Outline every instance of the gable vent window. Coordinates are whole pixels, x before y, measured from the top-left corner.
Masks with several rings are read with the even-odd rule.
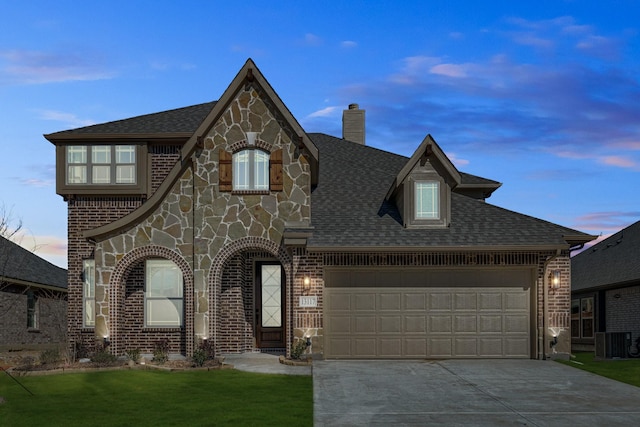
[[[266,152],[256,149],[247,149],[233,154],[233,190],[236,191],[250,190],[269,191],[269,156]]]
[[[136,184],[136,145],[117,145],[97,146],[84,145],[80,146],[67,146],[67,185],[127,185]]]
[[[429,182],[419,181],[415,183],[415,219],[440,219],[440,209],[439,202],[440,194],[438,182]]]

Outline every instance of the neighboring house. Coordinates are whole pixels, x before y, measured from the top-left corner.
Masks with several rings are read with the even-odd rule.
[[[631,342],[640,337],[640,221],[635,223],[580,253],[572,258],[572,323],[571,331],[573,348],[593,351],[596,337],[599,333],[631,333]]]
[[[67,271],[52,264],[0,235],[0,351],[31,349],[35,350],[58,346],[66,347],[67,320],[66,316],[67,300]]]
[[[110,351],[119,355],[134,347],[150,353],[157,339],[168,338],[171,352],[188,356],[206,339],[219,352],[288,351],[299,338],[310,344],[309,353],[327,358],[443,358],[503,357],[544,358],[550,352],[570,353],[570,249],[595,237],[483,202],[502,184],[459,171],[431,136],[426,136],[410,159],[364,145],[364,111],[354,104],[343,115],[343,138],[305,132],[252,61],[247,61],[218,101],[45,135],[57,148],[57,191],[69,204],[69,339],[109,343]],[[559,334],[557,345],[552,349],[553,335]]]

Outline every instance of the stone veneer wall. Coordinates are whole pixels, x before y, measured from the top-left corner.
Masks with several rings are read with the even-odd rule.
[[[281,244],[286,222],[310,222],[310,177],[309,164],[300,153],[296,142],[298,138],[273,106],[269,104],[259,88],[249,83],[243,88],[205,138],[203,149],[193,157],[191,167],[187,168],[165,199],[148,218],[121,234],[98,243],[95,251],[97,279],[96,284],[96,335],[111,334],[112,352],[120,355],[126,345],[120,335],[121,327],[118,323],[120,294],[124,293],[123,281],[132,265],[149,255],[142,250],[148,246],[166,248],[179,264],[185,264],[183,274],[191,275],[193,289],[188,293],[185,280],[185,303],[193,304],[193,312],[185,309],[186,323],[192,322],[192,326],[186,325],[186,354],[191,354],[199,339],[208,338],[218,339],[223,325],[221,316],[223,267],[236,253],[248,250],[265,251],[282,262],[289,283],[291,279],[291,259]],[[246,134],[249,130],[259,132],[257,146],[269,152],[282,149],[283,157],[283,191],[251,194],[240,194],[219,191],[219,150],[233,152],[247,147]],[[291,323],[289,311],[287,323]]]

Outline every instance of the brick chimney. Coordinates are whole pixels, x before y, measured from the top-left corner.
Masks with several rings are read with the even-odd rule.
[[[354,103],[349,105],[347,110],[343,110],[343,133],[342,138],[351,141],[364,145],[365,145],[365,110],[360,109],[358,104]]]

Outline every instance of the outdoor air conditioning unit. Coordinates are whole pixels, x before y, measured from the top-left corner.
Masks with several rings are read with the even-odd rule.
[[[631,344],[631,332],[597,332],[595,335],[595,358],[598,359],[624,358],[628,357],[627,352]]]

